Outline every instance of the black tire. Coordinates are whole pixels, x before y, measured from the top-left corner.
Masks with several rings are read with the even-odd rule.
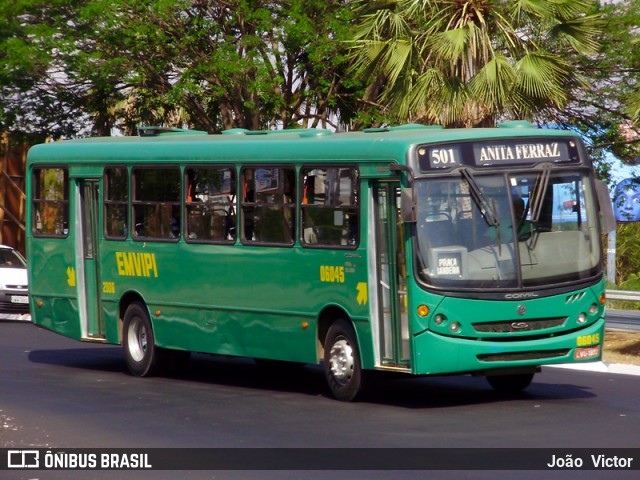
[[[140,377],[152,376],[158,374],[162,368],[165,355],[163,351],[156,346],[152,326],[148,312],[144,305],[138,302],[133,302],[127,309],[124,316],[123,333],[123,345],[126,363],[128,368],[132,375]]]
[[[332,395],[339,401],[353,401],[362,395],[364,388],[363,376],[359,351],[355,333],[351,325],[343,320],[338,320],[329,328],[324,344],[324,367],[326,379]]]
[[[534,373],[527,373],[523,374],[504,375],[492,376],[487,376],[486,378],[488,382],[497,392],[511,394],[521,392],[530,385],[534,377]]]

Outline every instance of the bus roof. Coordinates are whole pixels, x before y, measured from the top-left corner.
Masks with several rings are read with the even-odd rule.
[[[265,131],[251,131],[240,129],[227,130],[219,134],[160,127],[144,127],[140,136],[118,137],[96,137],[47,143],[33,146],[28,153],[28,163],[67,164],[78,163],[86,165],[91,164],[141,162],[157,163],[165,161],[211,162],[240,161],[250,162],[299,160],[310,161],[332,160],[337,161],[396,161],[404,164],[410,147],[420,144],[522,137],[577,137],[575,133],[564,130],[535,128],[527,122],[507,122],[496,128],[444,129],[440,127],[411,124],[387,128],[373,128],[358,132],[334,133],[328,130],[314,129],[300,129]]]

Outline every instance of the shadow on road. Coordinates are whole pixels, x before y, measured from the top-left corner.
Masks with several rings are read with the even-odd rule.
[[[252,359],[198,354],[193,354],[188,368],[181,376],[148,378],[129,377],[120,347],[85,345],[80,348],[49,350],[34,350],[29,353],[29,359],[32,363],[47,365],[54,368],[70,368],[93,375],[97,372],[107,375],[124,375],[133,382],[153,382],[155,390],[160,390],[170,394],[183,394],[185,388],[229,387],[268,393],[288,392],[301,395],[330,398],[321,366],[278,365],[267,366],[255,363]],[[452,407],[501,401],[526,400],[531,401],[572,399],[593,397],[585,380],[585,387],[579,381],[586,378],[582,372],[574,372],[575,383],[553,384],[560,372],[548,370],[537,375],[532,385],[523,393],[507,396],[493,391],[484,378],[468,376],[416,377],[378,372],[373,372],[369,382],[371,386],[362,402],[414,409]],[[563,379],[566,383],[566,374]]]

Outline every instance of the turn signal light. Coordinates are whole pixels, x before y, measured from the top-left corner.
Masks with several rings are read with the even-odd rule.
[[[417,314],[421,317],[426,317],[429,313],[430,312],[429,307],[423,304],[422,304],[418,306],[417,310]]]

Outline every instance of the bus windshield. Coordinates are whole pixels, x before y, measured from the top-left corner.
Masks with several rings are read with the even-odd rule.
[[[555,284],[589,278],[597,274],[601,255],[597,210],[587,175],[581,170],[552,171],[545,168],[519,173],[472,174],[466,170],[453,176],[416,180],[415,185],[418,201],[416,236],[416,250],[419,278],[429,286],[446,288],[477,289],[511,289]]]

